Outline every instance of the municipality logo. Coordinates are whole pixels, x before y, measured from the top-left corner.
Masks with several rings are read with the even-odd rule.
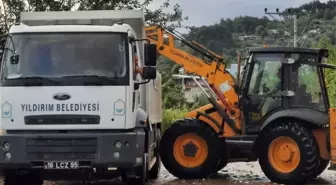
[[[12,116],[12,108],[11,104],[6,101],[2,106],[2,118],[11,118]]]
[[[114,103],[114,115],[124,115],[125,113],[125,103],[120,99],[118,100]]]

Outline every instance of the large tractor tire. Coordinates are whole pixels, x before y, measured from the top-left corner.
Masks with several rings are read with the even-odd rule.
[[[312,178],[316,178],[325,171],[329,164],[330,164],[330,160],[327,160],[320,158],[319,164],[317,168],[317,171],[316,172],[312,174]]]
[[[312,174],[316,172],[319,162],[319,152],[317,143],[311,131],[298,123],[286,121],[285,123],[281,123],[275,124],[263,132],[259,144],[259,161],[261,168],[266,176],[273,182],[284,184],[300,184],[312,178]]]
[[[225,138],[221,138],[221,143],[220,148],[221,146],[220,153],[220,158],[216,168],[215,169],[215,173],[216,173],[221,170],[226,166],[227,166],[228,162],[228,159],[226,147],[226,143]]]
[[[206,178],[215,171],[220,158],[220,139],[214,130],[208,125],[197,119],[186,119],[177,121],[169,128],[165,132],[162,137],[160,147],[160,152],[162,163],[169,172],[176,177],[183,179],[195,179]]]
[[[228,159],[226,158],[221,158],[219,161],[215,170],[215,174],[216,173],[221,170],[225,167],[226,167],[228,163]]]

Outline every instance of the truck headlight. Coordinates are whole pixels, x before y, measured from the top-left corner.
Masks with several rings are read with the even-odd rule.
[[[11,153],[5,153],[4,157],[5,157],[6,160],[11,160],[11,156],[12,158]]]
[[[0,135],[4,135],[7,134],[6,130],[0,129]]]
[[[119,152],[116,152],[112,155],[114,155],[114,158],[118,159],[120,156]]]
[[[122,144],[120,141],[117,141],[115,144],[116,149],[117,148],[121,148]]]
[[[3,148],[6,152],[7,151],[9,150],[11,145],[9,144],[11,143],[6,142],[3,144]]]

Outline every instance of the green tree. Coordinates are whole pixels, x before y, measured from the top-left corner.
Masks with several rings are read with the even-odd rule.
[[[325,75],[327,91],[328,91],[328,96],[330,101],[330,105],[335,108],[336,104],[336,70],[326,69],[324,71]],[[334,65],[336,65],[336,47],[331,44],[331,40],[327,37],[322,37],[318,43],[314,47],[322,48],[326,48],[329,50],[328,63]]]
[[[256,27],[255,31],[256,35],[262,36],[263,32],[265,31],[265,27],[261,25],[257,26],[259,27]]]
[[[329,20],[333,17],[332,16],[330,9],[329,8],[325,10],[324,14],[324,18],[325,20]]]
[[[4,13],[0,14],[1,27],[6,33],[9,28],[14,22],[19,20],[20,12],[25,11],[68,11],[72,9],[75,10],[122,10],[143,9],[145,13],[146,22],[150,25],[155,24],[165,26],[169,28],[177,28],[182,27],[182,21],[189,18],[184,16],[182,10],[178,4],[171,4],[169,0],[165,0],[159,8],[151,11],[148,7],[155,0],[146,0],[142,3],[138,0],[36,0],[32,1],[28,0],[3,0]],[[173,12],[169,13],[165,11],[170,8],[173,7]],[[74,9],[78,6],[75,5],[79,5],[78,9]]]

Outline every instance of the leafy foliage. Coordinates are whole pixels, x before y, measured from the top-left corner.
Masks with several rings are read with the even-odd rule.
[[[330,106],[335,107],[336,105],[336,70],[326,69],[324,71],[325,75],[325,79],[328,93],[329,100],[330,102]],[[336,47],[331,44],[331,42],[330,38],[326,37],[323,37],[316,46],[322,48],[327,48],[329,51],[328,63],[334,65],[336,65]]]
[[[143,9],[145,13],[145,17],[148,24],[155,24],[169,27],[170,28],[177,28],[182,27],[181,21],[189,19],[183,15],[183,11],[178,4],[171,4],[169,0],[165,0],[162,5],[157,10],[152,10],[148,8],[151,3],[153,3],[153,0],[146,0],[142,3],[138,0],[36,0],[32,1],[26,0],[3,0],[4,13],[0,13],[1,29],[2,33],[7,32],[12,24],[18,21],[20,16],[20,12],[25,11],[59,11],[82,10],[128,10]],[[166,11],[171,7],[173,7],[173,11],[171,13]]]

